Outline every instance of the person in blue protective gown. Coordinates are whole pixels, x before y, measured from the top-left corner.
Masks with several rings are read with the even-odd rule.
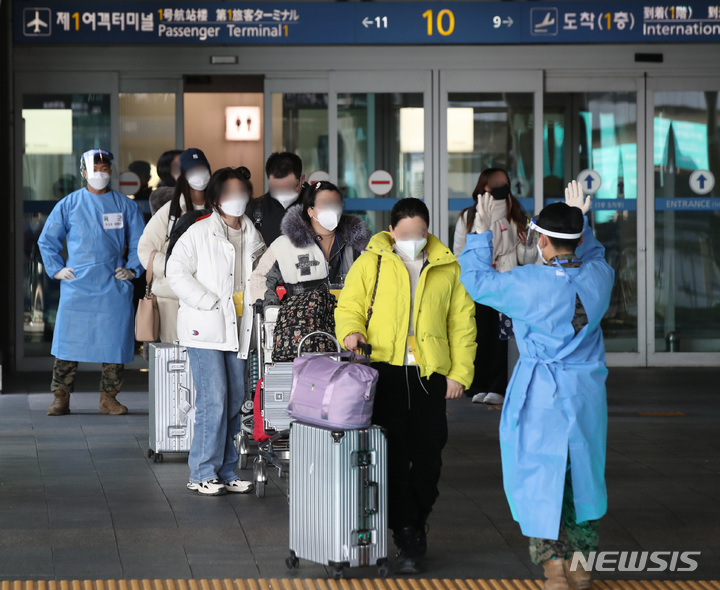
[[[127,414],[127,408],[115,399],[123,383],[124,364],[133,360],[134,352],[132,285],[131,280],[143,270],[137,255],[137,245],[144,228],[143,216],[137,204],[126,196],[109,188],[113,157],[111,153],[101,149],[93,149],[82,155],[81,173],[88,186],[68,195],[55,205],[37,242],[49,277],[61,280],[60,299],[53,337],[52,354],[55,358],[51,388],[55,399],[47,411],[48,415],[64,415],[70,412],[69,402],[79,362],[102,363],[100,414]],[[64,241],[67,246],[67,262],[62,256]]]
[[[566,202],[548,205],[531,224],[527,247],[537,248],[545,264],[522,266],[502,274],[492,267],[492,235],[489,230],[494,202],[488,194],[479,199],[473,231],[459,260],[462,269],[461,280],[474,300],[498,310],[513,319],[520,357],[512,376],[501,417],[500,436],[504,488],[514,519],[519,522],[524,535],[530,537],[531,561],[544,567],[547,590],[582,590],[591,587],[590,573],[573,566],[572,556],[579,551],[586,558],[598,546],[598,521],[607,510],[607,495],[604,476],[606,448],[607,417],[605,352],[600,324],[609,304],[615,274],[604,258],[604,249],[594,237],[584,214],[590,209],[590,197],[584,198],[581,188],[574,180],[566,191]]]

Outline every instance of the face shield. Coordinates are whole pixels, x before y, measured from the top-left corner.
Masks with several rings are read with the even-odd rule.
[[[570,240],[582,237],[582,231],[578,233],[568,233],[553,231],[545,229],[538,225],[534,217],[530,222],[525,244],[524,261],[525,265],[536,258],[535,250],[539,251],[538,243],[540,234],[559,239],[565,239]]]
[[[116,186],[118,185],[118,173],[114,163],[114,158],[112,153],[102,149],[90,149],[81,156],[81,161],[80,170],[81,174],[89,186],[95,190],[100,191],[110,186],[114,181]]]

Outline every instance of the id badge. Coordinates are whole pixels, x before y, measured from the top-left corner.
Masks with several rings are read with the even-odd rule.
[[[124,227],[123,220],[123,213],[103,213],[103,228],[106,230],[117,229],[121,229]]]
[[[233,292],[233,302],[235,307],[236,316],[241,317],[243,314],[243,310],[244,292]]]
[[[409,336],[407,340],[407,348],[406,352],[407,356],[407,363],[410,365],[418,365],[415,356],[415,347],[416,345],[415,336]]]

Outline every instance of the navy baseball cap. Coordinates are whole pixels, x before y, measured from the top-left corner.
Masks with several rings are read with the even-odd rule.
[[[205,165],[210,171],[211,169],[210,164],[201,150],[196,148],[188,148],[181,153],[180,158],[180,165],[182,172],[186,172],[190,169],[198,165]]]

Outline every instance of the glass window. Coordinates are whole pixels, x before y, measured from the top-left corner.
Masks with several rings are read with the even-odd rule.
[[[37,241],[48,215],[58,200],[81,187],[79,167],[81,154],[94,147],[111,149],[110,94],[25,94],[22,103],[22,114],[25,130],[25,151],[22,162],[22,191],[24,222],[22,242],[23,311],[24,353],[26,357],[49,356],[59,297],[59,282],[47,277],[37,245]]]
[[[686,352],[720,351],[720,213],[720,188],[716,185],[720,177],[720,123],[718,117],[720,102],[717,92],[680,91],[655,93],[654,132],[655,272],[655,351]],[[713,175],[715,180],[714,188],[711,179]]]
[[[303,161],[304,172],[307,176],[316,171],[329,172],[328,133],[328,95],[321,93],[274,93],[272,97],[273,135],[272,140],[272,152],[288,151],[297,154]],[[275,123],[282,121],[281,126]]]
[[[615,281],[610,306],[602,324],[607,350],[613,352],[638,352],[637,249],[637,223],[636,210],[637,188],[637,106],[635,93],[619,92],[551,94],[545,94],[545,109],[543,125],[544,175],[544,200],[546,204],[564,199],[564,190],[568,182],[576,178],[585,168],[597,171],[601,178],[601,185],[595,196],[590,221],[596,236],[606,249],[606,259],[616,272]]]
[[[448,97],[447,124],[449,229],[449,244],[453,243],[456,224],[461,210],[473,204],[472,197],[480,173],[487,168],[503,168],[509,172],[513,195],[518,198],[525,209],[531,211],[533,207],[533,93],[450,93]]]
[[[152,176],[149,185],[154,188],[160,183],[156,171],[156,164],[159,157],[164,151],[176,149],[176,98],[174,93],[134,93],[119,95],[119,152],[116,156],[118,166],[120,171],[128,170],[129,165],[136,161],[144,161],[150,164]]]
[[[424,198],[425,156],[424,106],[422,93],[339,93],[338,98],[338,169],[339,185],[348,200],[347,209],[363,218],[373,233],[388,228],[390,210],[396,200],[409,197]],[[378,170],[388,172],[391,180],[386,177],[370,178],[371,174]],[[373,199],[367,203],[354,202],[355,199]]]

